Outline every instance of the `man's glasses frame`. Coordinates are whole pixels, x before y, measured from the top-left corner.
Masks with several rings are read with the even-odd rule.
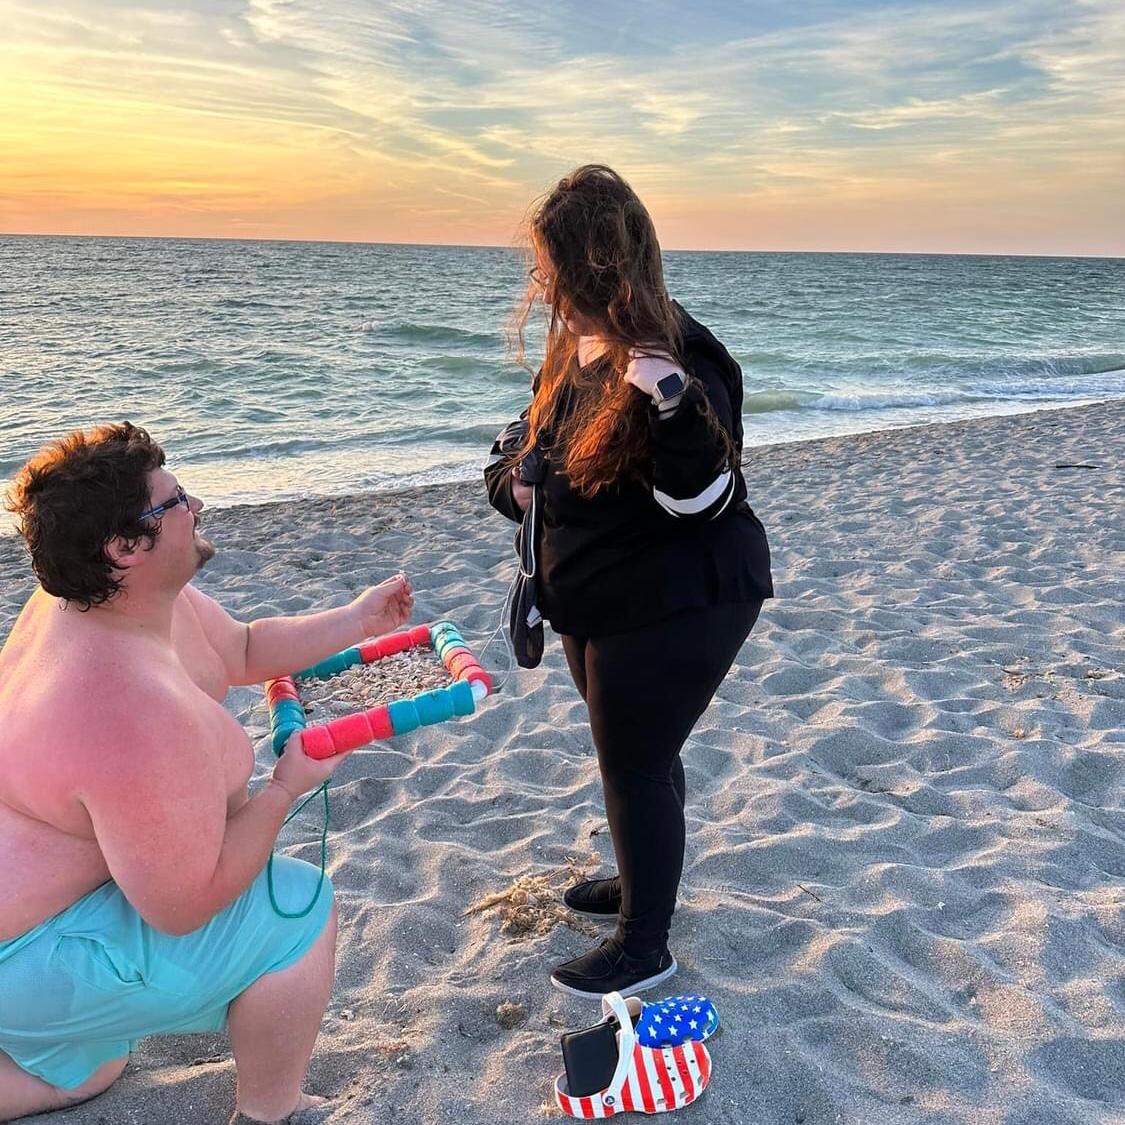
[[[158,518],[168,511],[182,504],[190,510],[190,498],[184,489],[178,485],[175,496],[149,509],[141,514],[137,519],[142,520],[149,518]]]

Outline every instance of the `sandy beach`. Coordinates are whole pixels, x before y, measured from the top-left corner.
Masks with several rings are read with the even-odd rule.
[[[711,996],[723,1019],[710,1090],[677,1118],[697,1125],[1096,1125],[1125,1119],[1125,405],[1118,403],[770,447],[751,452],[745,472],[751,501],[770,534],[778,590],[684,753],[689,792],[687,864],[671,940],[681,973],[649,998],[684,992]],[[323,1122],[484,1125],[562,1119],[551,1098],[561,1031],[593,1023],[597,1007],[552,990],[549,968],[589,946],[595,923],[559,920],[548,904],[574,867],[596,873],[613,860],[588,728],[557,639],[537,670],[516,670],[475,715],[356,752],[333,779],[329,865],[342,917],[337,981],[307,1086],[334,1099]],[[513,569],[512,526],[491,512],[477,483],[210,512],[206,526],[219,551],[197,584],[243,618],[326,608],[402,568],[414,580],[417,622],[451,618],[479,652],[496,626]],[[145,1040],[111,1092],[69,1113],[28,1119],[80,1125],[226,1123],[233,1107],[234,1071],[224,1036]],[[0,637],[33,587],[17,540],[0,536]],[[235,689],[227,703],[254,740],[261,774],[272,764],[261,689]],[[316,861],[319,823],[311,808],[283,835],[284,852]],[[497,1005],[520,1004],[527,1018],[501,1027]],[[492,669],[505,664],[498,640],[484,659]],[[520,911],[530,891],[547,905]]]

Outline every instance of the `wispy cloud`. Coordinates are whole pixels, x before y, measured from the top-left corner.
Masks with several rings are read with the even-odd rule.
[[[684,8],[669,2],[535,5],[509,0],[131,0],[55,0],[48,10],[23,0],[0,0],[0,105],[7,142],[0,150],[0,228],[33,227],[40,219],[80,229],[84,212],[144,226],[152,218],[200,233],[276,221],[289,234],[304,221],[310,236],[506,241],[529,200],[570,165],[596,158],[622,167],[681,242],[755,244],[766,225],[829,242],[842,220],[875,244],[879,210],[917,205],[921,245],[930,215],[942,214],[946,233],[956,216],[969,237],[993,224],[1012,243],[1053,220],[1065,226],[1076,249],[1122,249],[1120,124],[1125,111],[1125,9],[1110,0],[1011,0],[995,3],[812,0],[800,6],[730,0]]]
[[[847,113],[835,113],[830,115],[863,129],[878,129],[899,128],[925,121],[973,118],[997,121],[1001,108],[997,101],[1006,91],[1002,88],[961,95],[959,97],[939,99],[908,98],[904,103],[878,109]]]

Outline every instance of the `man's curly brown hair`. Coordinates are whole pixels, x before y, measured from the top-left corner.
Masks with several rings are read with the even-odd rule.
[[[159,523],[138,519],[150,504],[148,474],[164,464],[165,454],[145,430],[126,422],[71,433],[41,449],[18,473],[7,496],[7,509],[16,515],[20,533],[30,553],[33,570],[44,590],[85,610],[108,601],[120,590],[123,578],[106,551],[110,541],[119,536],[132,548],[143,541],[150,550],[159,534]]]

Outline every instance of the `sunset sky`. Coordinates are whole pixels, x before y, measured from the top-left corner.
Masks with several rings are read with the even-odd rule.
[[[735,0],[723,3],[502,0],[134,0],[0,0],[0,231],[508,244],[529,201],[573,165],[596,160],[617,166],[650,205],[665,246],[685,248],[1125,254],[1125,5],[1119,0],[1019,0],[1009,3]]]

